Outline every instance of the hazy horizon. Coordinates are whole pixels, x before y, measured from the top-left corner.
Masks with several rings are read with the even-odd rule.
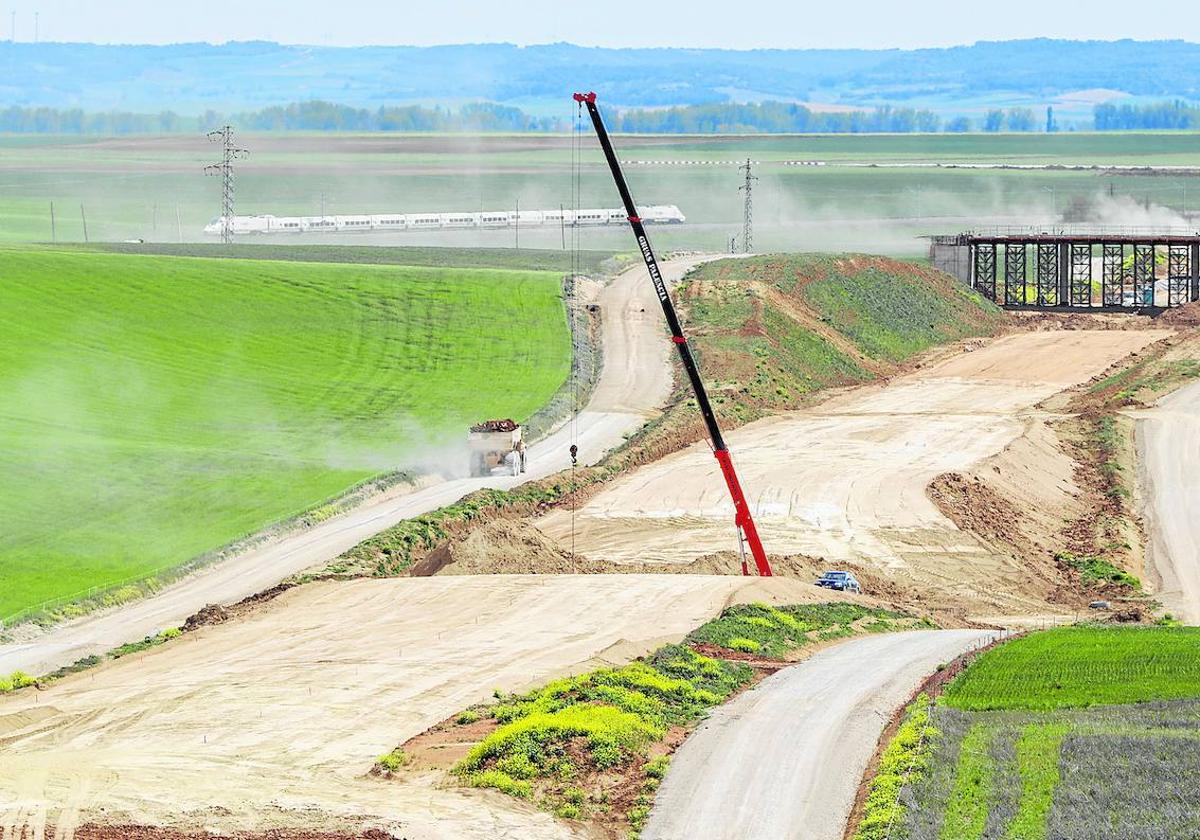
[[[1034,0],[1012,0],[1000,16],[964,17],[960,4],[946,0],[925,0],[900,6],[876,0],[832,8],[774,0],[745,0],[732,15],[728,4],[707,0],[645,4],[632,0],[611,0],[602,9],[563,5],[555,0],[525,0],[518,9],[478,0],[445,0],[433,14],[414,13],[410,4],[383,3],[376,0],[343,0],[334,16],[321,0],[259,0],[252,4],[230,0],[213,0],[181,10],[178,5],[157,0],[11,0],[2,35],[20,42],[40,42],[140,45],[265,41],[298,46],[443,46],[467,44],[511,44],[527,46],[567,42],[585,47],[727,49],[915,49],[966,46],[977,42],[1051,38],[1080,41],[1157,40],[1200,42],[1200,17],[1179,0],[1146,0],[1132,17],[1126,4],[1108,0],[1048,4]],[[846,25],[869,17],[872,26]]]

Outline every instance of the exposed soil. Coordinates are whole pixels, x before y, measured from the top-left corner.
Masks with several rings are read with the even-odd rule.
[[[1200,326],[1200,302],[1193,302],[1177,308],[1167,310],[1156,319],[1156,324],[1178,327],[1189,327]]]
[[[87,824],[65,833],[75,840],[403,840],[404,836],[380,829],[372,828],[361,831],[334,833],[317,831],[274,829],[260,832],[249,831],[215,834],[204,832],[200,833],[137,825],[107,825]],[[42,840],[30,830],[24,835],[18,834],[11,840]],[[59,836],[55,826],[48,826],[42,836],[49,838]]]
[[[1021,513],[1012,503],[978,477],[971,478],[960,473],[945,473],[934,479],[927,488],[927,493],[941,511],[962,530],[971,532],[990,541],[1008,546],[1020,553],[1029,553],[1036,548],[1020,527]]]
[[[887,597],[897,596],[918,609],[955,614],[964,622],[973,616],[1040,615],[1055,611],[1062,577],[1045,556],[1057,549],[1056,532],[1079,511],[1069,460],[1058,451],[1046,424],[1053,418],[1037,407],[1048,398],[1105,371],[1115,362],[1168,334],[1149,330],[1064,330],[1060,319],[1046,321],[1048,329],[987,342],[885,384],[860,387],[832,397],[815,408],[754,423],[727,436],[766,546],[778,553],[823,559],[816,566],[853,567],[874,573],[871,586],[886,580]],[[562,547],[574,540],[577,554],[645,567],[650,563],[685,563],[723,549],[732,540],[732,513],[714,461],[704,447],[697,446],[629,473],[608,485],[575,511],[556,510],[538,520],[538,527]],[[948,517],[926,493],[927,485],[949,472],[967,476],[959,485],[934,487],[959,513]],[[992,476],[978,475],[975,466],[1001,455],[990,467]]]

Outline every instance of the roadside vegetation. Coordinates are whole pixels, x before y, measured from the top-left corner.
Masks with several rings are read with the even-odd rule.
[[[883,769],[870,789],[895,791],[872,811],[870,799],[859,837],[919,840],[1045,840],[1049,838],[1134,838],[1138,840],[1183,840],[1200,834],[1200,813],[1189,794],[1200,760],[1200,629],[1127,626],[1073,626],[1022,636],[984,652],[955,679],[931,708],[928,724],[936,731],[931,752],[899,789],[891,787]],[[882,834],[872,834],[868,821],[873,813],[888,816],[892,828]],[[895,739],[883,755],[899,752]]]
[[[669,644],[627,665],[560,679],[523,694],[497,695],[493,702],[468,709],[398,749],[404,755],[439,753],[430,745],[467,739],[474,742],[465,755],[447,770],[464,786],[490,788],[532,802],[562,818],[586,820],[635,837],[644,825],[673,751],[706,713],[761,677],[781,667],[804,648],[824,640],[861,633],[927,626],[924,622],[896,612],[841,603],[773,607],[760,603],[728,607],[721,615],[690,633],[681,644]],[[393,750],[376,765],[377,773],[394,774],[409,763],[392,761]]]
[[[155,257],[25,248],[2,250],[6,281],[0,287],[0,433],[5,481],[0,488],[0,621],[75,615],[80,598],[108,605],[137,596],[186,564],[250,533],[305,514],[319,519],[331,512],[326,503],[360,484],[410,467],[458,465],[455,452],[469,423],[488,416],[529,417],[549,400],[567,376],[571,354],[559,273]]]

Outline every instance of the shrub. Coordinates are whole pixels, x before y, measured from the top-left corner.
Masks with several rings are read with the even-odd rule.
[[[460,770],[471,771],[480,770],[489,759],[497,761],[513,754],[524,753],[533,763],[542,764],[548,746],[565,742],[577,737],[584,738],[594,760],[602,767],[613,766],[626,755],[636,751],[648,742],[665,734],[664,728],[642,720],[635,715],[610,706],[596,705],[579,705],[564,708],[554,712],[536,712],[502,726],[473,748],[459,765]]]
[[[474,723],[480,719],[480,715],[478,711],[472,709],[468,709],[459,714],[455,720],[458,725],[466,725]]]
[[[390,774],[411,763],[411,757],[401,748],[397,748],[381,756],[377,760],[377,767],[381,770]]]
[[[15,670],[7,677],[0,677],[0,694],[7,693],[27,687],[35,684],[36,680],[20,670]]]
[[[477,788],[492,788],[511,796],[522,799],[528,799],[532,797],[532,785],[527,781],[514,779],[501,771],[492,769],[471,774],[466,778],[470,786]]]
[[[661,755],[652,759],[645,764],[643,769],[647,777],[658,779],[665,777],[670,761],[670,756],[666,755]]]
[[[761,645],[754,640],[741,637],[734,637],[727,642],[727,647],[731,650],[747,653],[755,653],[761,650]]]
[[[563,819],[577,819],[581,814],[581,810],[578,805],[567,802],[562,802],[553,810],[556,816]]]

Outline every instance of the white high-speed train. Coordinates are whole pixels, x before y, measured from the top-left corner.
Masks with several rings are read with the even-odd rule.
[[[479,229],[544,226],[592,226],[627,223],[624,209],[581,209],[577,211],[556,209],[543,211],[488,211],[473,213],[438,213],[280,217],[272,215],[233,216],[230,223],[231,232],[236,235],[247,235],[321,233],[357,233],[407,231],[433,229]],[[640,218],[647,224],[682,224],[686,218],[676,205],[640,207]],[[212,220],[204,229],[204,233],[215,235],[222,233],[225,220],[221,217]]]

